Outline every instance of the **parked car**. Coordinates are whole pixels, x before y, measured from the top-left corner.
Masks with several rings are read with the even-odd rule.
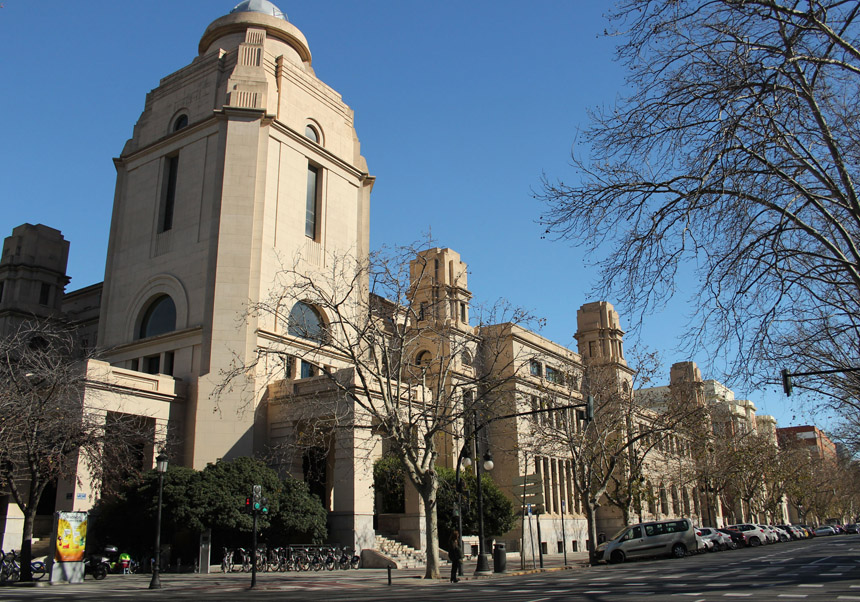
[[[731,547],[731,536],[721,532],[716,529],[707,527],[696,527],[697,536],[705,540],[711,541],[713,545],[709,551],[715,551],[726,550]]]
[[[828,525],[821,525],[814,530],[816,536],[822,536],[837,535],[836,530],[832,526]]]
[[[742,532],[734,529],[720,528],[719,531],[731,539],[731,543],[730,547],[733,549],[747,547],[747,536]]]
[[[845,525],[845,532],[848,534],[856,534],[860,533],[860,526],[857,526],[859,525],[854,523],[850,523]]]
[[[816,535],[814,529],[810,526],[805,524],[801,524],[800,527],[804,529],[807,533],[809,537],[815,537]]]
[[[793,525],[777,525],[778,528],[782,529],[787,532],[792,540],[797,540],[805,538],[806,536],[800,528]]]
[[[680,558],[697,549],[696,533],[689,518],[642,523],[626,527],[614,535],[610,540],[598,545],[596,553],[598,560],[604,559],[611,563],[619,563],[629,558],[669,555]]]
[[[779,537],[780,541],[784,542],[791,541],[793,538],[790,533],[785,527],[779,526],[769,525],[770,528],[776,532]]]
[[[769,526],[765,525],[758,524],[753,526],[757,526],[763,533],[765,537],[767,543],[779,543],[780,539],[779,535],[773,530]]]
[[[750,524],[739,524],[737,525],[730,525],[729,528],[738,530],[746,534],[747,540],[747,545],[752,546],[759,546],[768,543],[768,540],[763,529],[762,529],[756,525]]]

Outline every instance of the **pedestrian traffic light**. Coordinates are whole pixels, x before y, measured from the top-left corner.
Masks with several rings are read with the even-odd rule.
[[[245,509],[246,513],[251,511],[252,501],[250,497],[245,498]]]
[[[268,502],[267,498],[263,497],[261,499],[261,506],[260,511],[265,514],[268,513]]]
[[[781,369],[781,376],[784,393],[788,396],[790,396],[793,388],[793,384],[791,379],[791,375],[787,369]]]

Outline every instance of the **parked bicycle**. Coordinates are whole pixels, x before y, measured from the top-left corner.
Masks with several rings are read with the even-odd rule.
[[[20,578],[20,570],[19,557],[17,552],[13,550],[5,553],[0,549],[0,582],[17,582]],[[32,561],[30,566],[33,580],[40,580],[46,575],[46,565],[41,561]]]

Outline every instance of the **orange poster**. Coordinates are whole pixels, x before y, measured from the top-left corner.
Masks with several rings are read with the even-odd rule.
[[[68,562],[83,561],[86,543],[87,521],[87,512],[59,512],[55,553],[55,562]]]

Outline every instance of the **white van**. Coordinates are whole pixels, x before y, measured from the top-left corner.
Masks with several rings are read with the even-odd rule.
[[[604,559],[611,563],[619,563],[628,558],[645,557],[664,555],[671,555],[677,558],[681,558],[691,551],[695,551],[697,546],[695,530],[690,519],[673,519],[669,520],[642,523],[626,527],[619,531],[614,537],[597,547],[597,556],[598,560]]]

